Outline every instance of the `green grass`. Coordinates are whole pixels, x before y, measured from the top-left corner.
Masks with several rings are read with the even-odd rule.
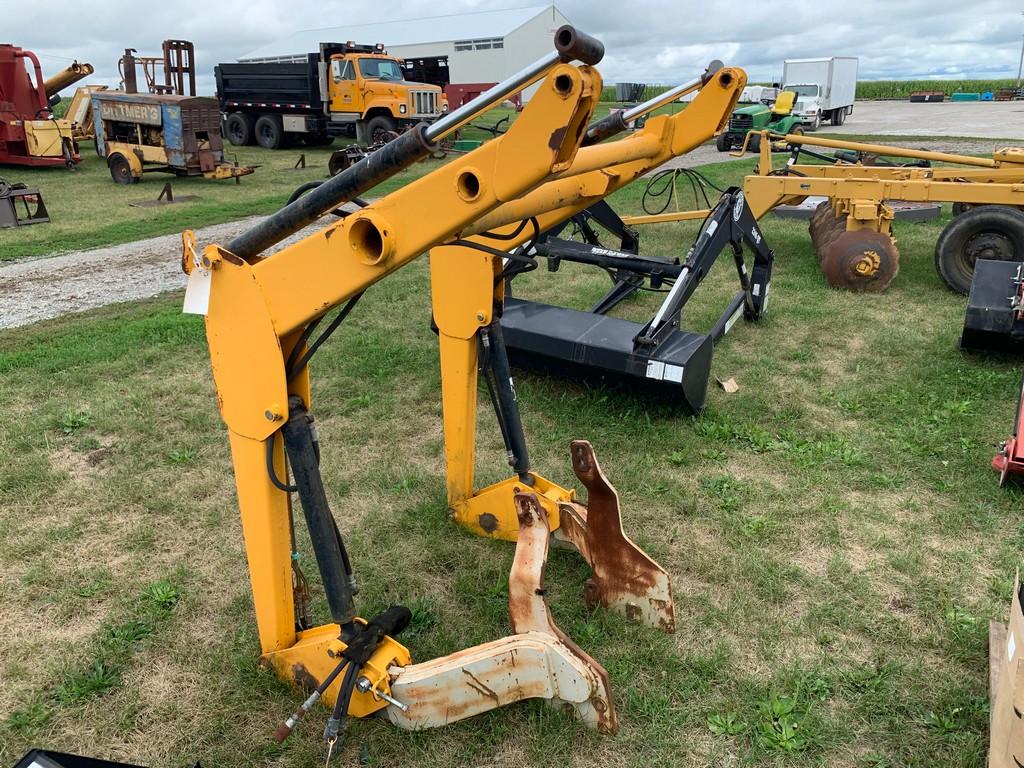
[[[583,605],[586,566],[572,553],[553,549],[546,572],[554,620],[609,671],[621,728],[617,737],[597,736],[541,702],[519,704],[435,731],[408,734],[375,719],[352,722],[337,763],[428,767],[457,765],[794,766],[907,766],[982,767],[987,741],[987,622],[1005,616],[1023,539],[1019,488],[999,488],[989,463],[995,444],[1010,433],[1020,362],[956,350],[965,301],[944,289],[931,265],[934,241],[945,221],[894,225],[903,256],[900,276],[884,295],[851,295],[826,288],[802,224],[767,218],[763,230],[778,257],[769,316],[755,325],[739,324],[716,350],[712,376],[737,380],[735,395],[712,386],[706,413],[694,418],[667,404],[533,374],[518,373],[516,384],[535,468],[557,482],[570,484],[569,440],[587,437],[621,496],[627,531],[673,574],[678,631],[670,637]],[[0,480],[0,602],[0,714],[0,763],[9,764],[34,744],[159,767],[194,761],[223,766],[315,764],[325,712],[317,709],[284,746],[274,745],[270,734],[301,697],[256,665],[258,647],[226,438],[216,407],[201,319],[180,314],[180,295],[99,310],[0,334],[0,442],[5,458]],[[366,614],[397,601],[414,608],[414,623],[404,639],[419,661],[507,634],[507,578],[513,547],[471,536],[448,520],[444,491],[436,337],[431,333],[427,265],[422,259],[374,286],[311,367],[326,488],[360,579],[359,605]],[[557,275],[541,269],[522,278],[519,293],[582,308],[608,288],[605,274],[565,264]],[[707,279],[684,316],[686,329],[707,329],[736,286],[727,258]],[[508,470],[493,417],[481,406],[478,484],[504,477]],[[663,225],[642,232],[646,253],[684,256],[695,227]],[[749,161],[705,168],[719,185],[738,183]],[[621,310],[630,319],[648,318],[659,296],[643,295]],[[637,212],[640,188],[616,195],[620,210]],[[302,543],[302,562],[315,582],[309,546]]]
[[[272,152],[258,147],[234,147],[226,143],[226,159],[258,167],[254,174],[241,178],[241,182],[207,180],[200,177],[180,178],[164,173],[146,173],[139,184],[123,186],[113,183],[104,161],[95,154],[92,141],[81,144],[82,163],[75,172],[62,167],[38,169],[11,167],[2,173],[11,182],[22,182],[41,189],[52,222],[6,231],[0,237],[0,261],[55,254],[134,241],[138,239],[181,232],[185,228],[195,228],[273,212],[281,207],[295,188],[307,182],[326,179],[329,153],[347,142],[338,138],[330,148],[296,147]],[[373,194],[381,195],[426,172],[439,161],[428,159],[378,186]],[[161,207],[137,208],[131,203],[156,199],[166,181],[171,181],[176,198],[194,194],[198,199]],[[513,110],[499,107],[477,120],[484,125],[493,125],[504,116],[514,117]],[[463,138],[482,140],[492,138],[490,133],[470,127],[463,131]],[[302,153],[306,156],[306,168],[295,170],[294,166]],[[597,111],[598,118],[608,113],[604,104]]]
[[[182,232],[185,227],[195,228],[275,211],[283,205],[295,188],[304,183],[327,178],[327,162],[331,148],[296,147],[288,150],[269,151],[256,147],[226,147],[226,158],[241,164],[259,166],[254,174],[242,178],[240,182],[207,180],[201,177],[181,178],[162,173],[146,173],[139,184],[119,185],[112,181],[104,161],[94,153],[92,142],[82,144],[83,161],[75,172],[62,167],[41,169],[7,168],[2,175],[10,181],[18,181],[40,188],[52,222],[5,232],[0,240],[0,261],[59,253],[122,243],[153,236]],[[156,199],[166,181],[171,181],[176,198],[194,194],[199,199],[153,208],[132,207],[131,203]],[[382,192],[395,188],[422,171],[416,167],[381,186]],[[306,155],[306,169],[292,169],[301,154]]]

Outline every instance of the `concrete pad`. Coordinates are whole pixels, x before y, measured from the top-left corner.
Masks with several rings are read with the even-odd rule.
[[[899,136],[956,136],[1001,139],[1008,139],[1017,144],[1024,143],[1024,101],[998,102],[965,102],[913,103],[906,101],[858,101],[842,126],[822,125],[817,133],[869,134]]]

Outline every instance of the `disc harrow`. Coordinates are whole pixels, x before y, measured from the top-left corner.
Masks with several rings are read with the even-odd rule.
[[[889,235],[869,229],[847,230],[847,217],[837,214],[831,201],[826,200],[819,204],[812,215],[809,226],[810,235],[825,277],[830,286],[859,292],[880,292],[887,288],[899,271],[899,252],[895,240]]]

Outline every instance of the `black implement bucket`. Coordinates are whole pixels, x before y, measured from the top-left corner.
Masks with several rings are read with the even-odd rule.
[[[1024,351],[1024,306],[1022,292],[1024,285],[1024,265],[1019,262],[978,259],[975,265],[963,330],[959,345],[961,349],[983,350]]]
[[[643,328],[642,324],[614,317],[508,297],[505,302],[501,323],[512,366],[560,375],[596,384],[624,384],[684,405],[692,412],[699,412],[704,408],[714,345],[711,335],[676,331],[646,354],[643,346],[635,343],[635,338]]]

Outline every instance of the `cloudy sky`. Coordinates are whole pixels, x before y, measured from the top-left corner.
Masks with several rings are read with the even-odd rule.
[[[687,79],[714,57],[745,68],[753,82],[778,79],[783,59],[827,55],[858,55],[862,79],[909,78],[1016,77],[1024,29],[1024,0],[818,0],[807,2],[655,0],[561,0],[555,4],[576,25],[605,41],[607,54],[600,68],[606,81],[675,82]],[[98,73],[91,81],[117,85],[116,59],[127,45],[154,56],[164,38],[190,39],[196,43],[201,93],[213,92],[212,67],[301,29],[543,4],[526,0],[452,0],[442,5],[413,0],[371,3],[348,0],[181,0],[150,3],[138,0],[100,0],[91,4],[77,0],[0,0],[3,40],[38,52],[46,75],[76,58],[93,63]]]

